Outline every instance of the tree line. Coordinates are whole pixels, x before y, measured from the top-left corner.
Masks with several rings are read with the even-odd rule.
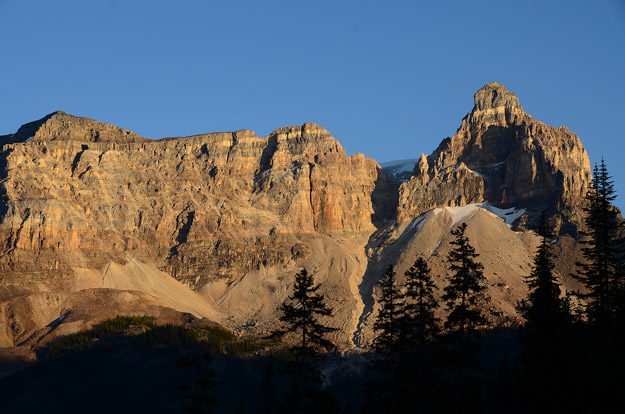
[[[485,289],[484,267],[467,234],[465,222],[452,230],[451,248],[447,256],[449,276],[440,292],[425,257],[417,257],[400,284],[394,266],[388,266],[379,281],[378,312],[373,324],[374,337],[370,351],[360,355],[366,362],[364,371],[354,377],[356,398],[346,398],[324,380],[323,366],[336,348],[328,336],[337,330],[324,324],[333,313],[313,276],[304,268],[296,274],[291,293],[279,309],[280,328],[273,337],[291,335],[292,348],[284,352],[271,341],[254,344],[236,340],[233,334],[219,327],[189,328],[156,325],[153,318],[121,317],[101,323],[95,329],[70,336],[49,348],[50,358],[99,347],[132,343],[142,348],[170,346],[182,349],[178,365],[189,381],[179,388],[187,412],[222,412],[219,375],[214,367],[234,365],[239,351],[248,357],[264,348],[276,348],[250,364],[255,367],[248,382],[258,384],[257,389],[242,390],[238,412],[279,413],[465,413],[504,412],[508,413],[621,411],[624,405],[625,339],[625,250],[623,220],[613,203],[616,197],[613,182],[603,161],[594,168],[592,187],[587,192],[584,225],[581,231],[581,260],[571,274],[583,288],[576,292],[565,293],[555,272],[554,236],[549,217],[543,212],[536,228],[539,241],[531,272],[526,278],[528,296],[518,305],[525,322],[519,328],[506,328],[514,346],[495,371],[484,366],[484,345],[495,330],[488,325],[483,304]],[[146,326],[145,332],[131,336],[123,334],[131,325]]]
[[[394,267],[390,265],[379,282],[379,311],[373,326],[375,334],[363,412],[455,412],[565,412],[601,411],[601,404],[623,407],[623,380],[620,374],[625,367],[623,354],[625,314],[625,246],[623,236],[623,221],[617,208],[612,204],[616,197],[613,183],[603,160],[594,168],[592,185],[586,196],[584,229],[580,231],[583,259],[571,275],[583,285],[583,291],[564,293],[554,270],[553,236],[546,213],[541,214],[536,232],[540,238],[531,273],[525,279],[530,292],[520,306],[525,323],[515,331],[520,348],[515,359],[503,362],[490,385],[479,359],[480,333],[487,333],[485,315],[480,303],[485,287],[484,268],[466,234],[466,222],[451,231],[453,238],[447,259],[450,276],[438,301],[437,288],[426,260],[420,256],[405,274],[405,283],[399,287]],[[305,269],[296,275],[293,293],[281,307],[280,319],[286,326],[279,333],[298,333],[299,341],[296,347],[298,372],[295,378],[308,378],[300,382],[293,394],[292,412],[318,412],[319,407],[309,403],[316,398],[305,390],[314,388],[309,378],[316,376],[311,362],[317,353],[334,348],[325,335],[335,330],[320,323],[318,318],[331,316],[332,310],[326,305],[312,276]],[[436,317],[436,309],[445,304],[446,316],[444,322]]]

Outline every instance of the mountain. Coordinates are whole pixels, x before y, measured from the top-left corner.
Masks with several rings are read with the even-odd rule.
[[[534,119],[523,110],[516,96],[500,84],[490,83],[475,93],[473,110],[463,120],[455,135],[442,141],[438,148],[427,157],[422,155],[415,167],[413,178],[400,189],[398,221],[409,220],[416,215],[440,205],[458,206],[487,200],[496,205],[504,207],[515,206],[529,209],[533,218],[543,210],[557,217],[556,227],[572,233],[581,222],[581,205],[591,180],[590,166],[587,154],[579,138],[565,127],[554,128]]]
[[[475,105],[453,137],[445,139],[431,155],[383,167],[361,154],[347,156],[340,143],[315,123],[278,129],[262,138],[247,130],[152,140],[106,123],[56,112],[0,138],[0,347],[40,346],[58,335],[87,327],[117,313],[148,314],[167,319],[206,318],[239,332],[262,334],[277,328],[277,309],[289,293],[295,274],[304,267],[314,274],[335,314],[325,322],[339,329],[333,338],[342,349],[368,345],[372,337],[371,325],[377,311],[377,282],[387,264],[395,265],[400,276],[420,254],[427,258],[442,289],[447,273],[445,259],[453,226],[467,221],[468,234],[484,263],[488,289],[483,301],[493,323],[518,323],[518,304],[527,292],[522,278],[529,273],[538,237],[530,232],[537,213],[546,208],[561,234],[553,243],[558,252],[558,271],[567,289],[577,287],[568,275],[578,253],[576,231],[581,221],[583,197],[591,179],[588,157],[578,137],[563,127],[553,128],[535,120],[523,111],[515,95],[493,82],[475,93]]]

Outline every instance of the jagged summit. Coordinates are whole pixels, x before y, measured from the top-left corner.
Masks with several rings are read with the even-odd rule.
[[[32,138],[41,127],[44,124],[50,119],[58,115],[68,115],[61,111],[56,111],[49,114],[38,120],[27,123],[23,125],[13,134],[11,134],[0,136],[0,145],[17,143],[20,142],[24,142]]]
[[[580,204],[591,181],[590,166],[587,153],[578,137],[566,128],[554,128],[534,119],[524,112],[516,96],[502,85],[495,82],[486,85],[475,93],[475,107],[463,120],[455,135],[442,141],[438,148],[425,160],[420,161],[411,180],[401,186],[400,193],[399,221],[411,220],[415,216],[438,206],[459,206],[487,201],[498,207],[517,206],[539,211],[546,208],[549,214],[556,214],[561,220],[561,224],[569,227],[565,231],[574,231],[580,221]]]
[[[515,96],[501,85],[492,82],[476,92],[474,108],[463,120],[455,136],[445,139],[432,154],[380,165],[362,154],[348,155],[326,129],[311,123],[277,129],[263,138],[247,130],[152,140],[121,128],[59,111],[21,127],[17,132],[0,138],[0,347],[19,344],[52,323],[71,311],[71,315],[48,337],[97,322],[101,315],[92,297],[99,294],[100,302],[121,303],[113,308],[141,313],[146,307],[163,306],[212,318],[239,332],[264,334],[276,330],[276,310],[283,301],[294,274],[304,267],[312,271],[334,308],[334,316],[323,322],[338,329],[335,339],[340,348],[369,344],[377,310],[375,285],[388,264],[394,264],[399,276],[422,254],[444,282],[451,228],[462,220],[469,221],[469,232],[481,241],[476,247],[488,265],[489,305],[497,320],[517,320],[517,303],[525,296],[523,276],[529,274],[535,239],[525,221],[545,209],[572,229],[560,232],[562,251],[559,267],[567,274],[577,257],[565,249],[576,241],[563,236],[580,223],[582,198],[591,179],[588,158],[579,138],[564,128],[552,128],[526,115]],[[169,275],[197,292],[181,289],[164,283]],[[186,304],[193,296],[199,305],[190,310]],[[132,291],[150,295],[138,298]]]
[[[502,107],[507,108],[517,108],[522,109],[517,98],[513,92],[509,92],[506,87],[496,82],[486,84],[474,94],[474,99],[475,105],[473,111],[484,111],[490,109],[494,109]]]
[[[331,147],[335,150],[342,151],[342,147],[325,128],[315,123],[307,123],[279,128],[273,131],[266,137],[262,138],[257,136],[253,130],[241,130],[230,132],[215,132],[182,137],[167,137],[154,140],[140,136],[132,131],[124,129],[112,124],[104,123],[90,118],[77,116],[60,111],[55,111],[38,120],[22,125],[16,133],[0,136],[0,145],[19,143],[29,141],[42,141],[65,140],[88,142],[129,143],[133,142],[166,141],[185,139],[209,139],[237,141],[241,139],[270,140],[278,140],[289,141],[291,146],[303,143],[319,143],[326,142],[326,146]]]
[[[31,140],[36,141],[50,141],[59,140],[93,142],[113,142],[118,143],[141,142],[149,141],[148,139],[140,136],[131,131],[123,129],[111,124],[102,123],[90,118],[74,116],[61,111],[55,111],[38,120],[22,125],[15,134],[8,135],[0,137],[0,145],[24,142]]]

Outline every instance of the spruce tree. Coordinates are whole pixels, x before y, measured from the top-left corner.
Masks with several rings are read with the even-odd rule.
[[[582,380],[577,393],[585,393],[590,401],[601,401],[608,406],[622,406],[624,402],[620,392],[616,390],[620,374],[625,368],[625,360],[623,356],[625,320],[624,259],[625,250],[622,237],[623,231],[623,222],[618,210],[612,204],[616,197],[613,183],[603,159],[599,166],[594,166],[592,186],[587,193],[586,199],[587,203],[584,231],[580,232],[584,237],[582,251],[584,259],[583,263],[578,263],[578,272],[574,276],[585,285],[586,291],[577,295],[586,300],[585,311],[587,323],[578,326],[576,358],[581,362],[578,377]]]
[[[442,299],[446,302],[447,308],[450,312],[445,323],[447,329],[458,332],[462,338],[468,332],[474,332],[476,327],[486,321],[481,310],[477,305],[480,293],[485,289],[483,271],[483,265],[475,260],[479,256],[465,235],[467,224],[463,223],[450,233],[456,238],[450,242],[453,247],[448,254],[449,269],[452,273],[449,284],[445,287]]]
[[[379,281],[380,289],[380,296],[378,300],[381,307],[372,327],[376,335],[373,342],[373,349],[384,358],[373,362],[374,379],[369,385],[370,390],[368,397],[366,412],[381,412],[395,413],[398,401],[397,374],[397,365],[400,342],[401,326],[403,315],[403,305],[402,296],[397,285],[396,276],[393,266],[389,265],[383,278]]]
[[[586,229],[580,233],[584,236],[582,252],[585,262],[576,264],[580,268],[574,276],[586,286],[588,292],[578,295],[587,300],[586,314],[590,323],[607,328],[614,325],[618,305],[622,302],[623,284],[622,268],[623,260],[623,242],[620,236],[624,224],[619,218],[618,211],[612,204],[616,197],[613,182],[608,173],[604,160],[602,158],[600,166],[595,165],[593,172],[593,179],[592,186],[587,193],[586,198],[587,204],[585,221]]]
[[[435,317],[435,311],[439,305],[438,300],[433,296],[436,286],[431,275],[431,269],[423,258],[419,257],[406,273],[406,291],[404,295],[406,299],[402,328],[402,362],[400,362],[402,383],[405,387],[402,400],[404,411],[410,410],[419,413],[426,412],[427,400],[431,400],[428,396],[432,390],[431,381],[437,377],[432,363],[433,353],[433,341],[440,332],[439,319]]]
[[[438,300],[434,297],[434,291],[436,286],[431,275],[431,271],[426,261],[420,256],[406,273],[406,291],[404,295],[406,299],[404,311],[403,335],[408,345],[424,346],[440,331],[439,320],[434,313],[439,306]]]
[[[530,275],[524,278],[530,290],[528,296],[521,306],[526,322],[522,330],[519,364],[523,388],[522,392],[530,397],[523,402],[531,411],[557,411],[564,403],[570,387],[567,378],[572,377],[563,373],[570,371],[570,350],[571,346],[569,337],[571,318],[568,299],[561,296],[560,285],[554,273],[554,257],[550,241],[552,237],[545,212],[543,210],[537,231],[541,239],[534,261],[534,265]]]
[[[333,348],[334,344],[329,340],[325,338],[326,334],[338,330],[334,328],[328,327],[318,321],[319,316],[331,316],[333,310],[325,304],[323,295],[317,293],[321,284],[314,285],[314,277],[308,274],[307,270],[303,268],[295,277],[293,293],[280,308],[281,313],[279,320],[288,326],[277,333],[300,333],[299,357],[315,354],[317,350],[328,350]]]
[[[567,300],[561,296],[560,285],[553,271],[555,266],[553,260],[553,254],[550,241],[552,234],[548,224],[546,215],[544,211],[541,215],[537,232],[541,239],[534,261],[534,265],[530,275],[524,278],[529,288],[529,296],[522,306],[524,315],[527,321],[524,328],[540,336],[551,335],[562,330],[570,320],[570,311]]]
[[[443,299],[450,313],[445,322],[445,327],[449,333],[446,338],[448,342],[447,355],[450,365],[453,382],[451,403],[453,412],[459,412],[461,406],[464,411],[470,411],[479,405],[480,392],[476,392],[480,388],[479,363],[477,357],[478,345],[474,339],[478,326],[486,322],[478,303],[481,292],[485,290],[482,264],[476,261],[478,256],[466,235],[467,223],[463,223],[450,233],[456,238],[449,243],[453,246],[447,257],[452,274],[449,283],[444,289]]]
[[[393,266],[389,265],[384,276],[380,281],[381,295],[378,301],[381,307],[373,326],[376,336],[373,343],[373,347],[377,352],[393,356],[399,345],[401,322],[403,311],[403,305],[402,296],[396,282],[395,272]]]

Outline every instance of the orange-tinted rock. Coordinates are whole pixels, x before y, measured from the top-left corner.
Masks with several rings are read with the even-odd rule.
[[[94,266],[122,251],[135,251],[163,263],[162,267],[177,278],[197,286],[214,277],[235,278],[260,266],[275,266],[291,260],[292,241],[288,234],[370,233],[374,231],[373,218],[393,214],[394,205],[386,205],[385,212],[375,211],[386,204],[373,199],[377,184],[389,186],[375,161],[358,154],[348,157],[342,147],[326,130],[313,123],[279,129],[262,139],[249,130],[152,141],[115,126],[56,112],[35,124],[39,127],[28,142],[3,145],[2,150],[3,179],[0,190],[6,210],[0,222],[0,264],[0,270],[7,272],[36,272],[42,267],[61,277],[68,271],[52,253],[38,264],[17,252],[82,251],[94,260],[85,266]],[[385,197],[391,192],[378,189],[376,193]]]
[[[515,95],[498,83],[491,83],[476,92],[474,109],[463,120],[454,137],[445,139],[431,155],[420,160],[410,181],[401,185],[398,213],[398,222],[404,222],[432,208],[439,206],[457,206],[475,202],[488,201],[494,205],[504,207],[513,206],[529,208],[533,211],[548,209],[550,214],[559,214],[566,224],[575,225],[580,222],[579,212],[582,201],[591,180],[590,166],[587,154],[578,137],[565,127],[555,128],[535,120],[522,109]]]

